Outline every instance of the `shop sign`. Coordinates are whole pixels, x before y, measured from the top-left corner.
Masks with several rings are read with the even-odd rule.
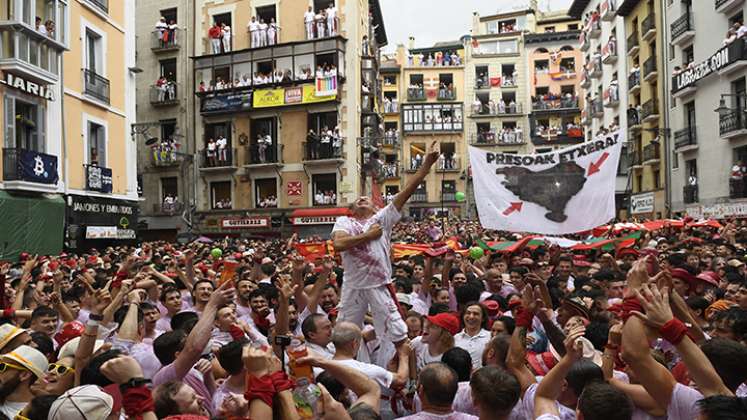
[[[334,224],[339,216],[333,215],[335,216],[305,216],[292,218],[292,223],[295,225],[307,225],[330,224]]]
[[[301,196],[302,194],[302,182],[300,181],[289,181],[287,184],[287,195],[290,196]]]
[[[653,213],[654,207],[655,197],[653,192],[630,196],[630,208],[631,214]]]
[[[109,168],[101,167],[93,165],[86,165],[86,182],[87,190],[92,191],[96,191],[104,193],[111,193],[113,188],[112,179],[112,170]]]
[[[261,89],[254,91],[253,104],[253,108],[267,108],[291,105],[305,104],[332,101],[337,98],[337,94],[332,94],[323,96],[319,96],[315,86],[307,84],[299,87],[280,88],[270,89]]]
[[[200,112],[203,114],[235,112],[239,112],[251,110],[252,106],[252,100],[253,96],[252,91],[245,91],[235,91],[224,93],[215,93],[203,96],[201,100],[201,107]]]
[[[0,85],[8,86],[19,90],[25,93],[45,99],[50,101],[54,101],[54,93],[48,86],[44,86],[24,79],[7,72],[0,79]]]
[[[695,219],[720,219],[734,217],[747,217],[747,202],[736,202],[734,203],[723,203],[706,206],[694,206],[686,208],[687,215]]]
[[[270,226],[270,218],[253,217],[255,218],[226,218],[221,220],[221,226],[226,229],[233,229],[256,228],[265,228]]]
[[[723,47],[717,51],[710,57],[692,68],[688,69],[677,75],[673,76],[672,86],[672,92],[675,93],[683,89],[694,85],[700,80],[728,66],[734,62],[745,58],[744,50],[745,46],[744,39],[738,39],[730,44]]]

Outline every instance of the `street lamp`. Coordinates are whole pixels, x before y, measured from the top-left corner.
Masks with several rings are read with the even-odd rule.
[[[726,97],[730,97],[743,98],[745,94],[740,94],[724,93],[726,94],[721,94],[719,102],[719,106],[713,111],[718,113],[721,115],[726,113],[730,111],[731,110],[726,104]],[[744,111],[747,112],[747,110]]]

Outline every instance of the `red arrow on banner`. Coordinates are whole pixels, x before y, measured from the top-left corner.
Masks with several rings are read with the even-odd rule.
[[[604,152],[600,157],[596,163],[594,162],[591,163],[588,169],[587,177],[592,175],[600,171],[600,169],[603,164],[609,156],[609,152]]]
[[[523,204],[523,202],[512,202],[511,204],[503,213],[504,216],[508,216],[514,212],[516,211],[520,212],[522,208]]]

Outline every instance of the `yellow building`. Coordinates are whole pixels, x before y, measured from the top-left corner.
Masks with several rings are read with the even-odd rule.
[[[628,120],[631,167],[630,183],[631,187],[631,203],[644,202],[649,203],[653,200],[653,210],[648,213],[634,213],[637,218],[660,218],[668,214],[665,189],[666,165],[667,157],[665,152],[669,134],[664,122],[666,109],[663,94],[658,93],[663,89],[665,76],[664,51],[665,28],[661,28],[662,6],[661,2],[652,0],[644,1],[625,0],[619,6],[617,14],[624,17],[627,38],[628,88]]]
[[[258,4],[247,0],[228,0],[220,2],[198,1],[193,87],[196,97],[194,141],[199,169],[197,184],[197,229],[206,234],[280,234],[295,231],[303,235],[327,234],[337,216],[344,213],[348,204],[363,193],[368,193],[366,179],[375,168],[369,158],[382,136],[377,105],[380,94],[378,48],[387,41],[378,0],[355,2],[347,0],[271,3]],[[220,40],[210,36],[222,33],[219,26],[230,26],[231,37]]]
[[[531,112],[529,116],[530,136],[533,144],[538,152],[546,152],[553,148],[583,142],[584,134],[580,119],[584,101],[580,86],[583,67],[583,57],[578,47],[579,23],[577,19],[561,15],[547,16],[540,15],[534,32],[525,34],[524,41],[528,63],[528,72],[529,98],[524,102],[531,105]]]
[[[435,167],[409,200],[406,211],[409,216],[421,218],[433,215],[448,215],[458,217],[464,214],[464,204],[456,200],[459,193],[465,191],[468,167],[467,144],[464,138],[464,47],[460,41],[442,42],[427,48],[414,48],[414,39],[410,38],[409,48],[398,45],[395,61],[382,71],[384,78],[384,127],[390,138],[394,135],[400,145],[401,168],[404,175],[393,179],[403,185],[413,176],[422,163],[427,148],[434,140],[440,148],[441,156]],[[389,155],[384,148],[385,160],[394,163],[398,156],[393,149]],[[390,192],[395,190],[395,185],[386,184]],[[387,102],[391,112],[386,113]],[[392,103],[397,103],[393,110]]]
[[[4,119],[3,180],[0,198],[0,214],[5,222],[0,230],[9,241],[2,251],[1,259],[12,258],[22,251],[45,253],[59,252],[64,244],[71,248],[98,247],[135,237],[137,221],[137,189],[134,145],[130,140],[130,124],[134,123],[134,76],[127,68],[134,66],[134,10],[122,2],[102,0],[3,0],[0,10],[0,67],[3,82],[0,86],[2,114]]]

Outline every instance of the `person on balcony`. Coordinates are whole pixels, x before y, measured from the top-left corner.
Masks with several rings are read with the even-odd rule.
[[[332,147],[332,131],[327,128],[329,127],[324,126],[320,134],[320,158],[325,159],[331,157]]]
[[[259,45],[260,47],[264,47],[268,45],[268,39],[267,35],[268,25],[263,18],[260,18],[258,31],[259,39]]]
[[[162,15],[155,25],[155,29],[157,36],[159,40],[159,46],[163,48],[166,44],[168,37],[168,25],[165,18]]]
[[[251,42],[251,48],[255,48],[259,46],[259,23],[256,19],[256,16],[253,16],[247,26],[250,34]]]
[[[513,98],[511,99],[509,103],[508,108],[510,114],[516,114],[517,112],[517,105]]]
[[[304,20],[306,35],[306,39],[314,39],[314,30],[315,14],[312,6],[309,6],[307,11],[304,14]]]
[[[337,35],[338,27],[337,29],[337,24],[336,20],[337,10],[333,1],[326,10],[327,32],[328,36],[333,36]]]
[[[35,19],[35,28],[37,32],[45,36],[47,36],[47,34],[46,27],[42,24],[42,20],[38,15]]]
[[[320,10],[315,16],[316,27],[317,33],[317,38],[324,38],[326,33],[326,10]]]
[[[164,102],[166,97],[168,81],[165,76],[162,75],[156,82],[155,85],[158,91],[158,102]]]
[[[482,113],[482,107],[483,105],[481,101],[477,98],[473,101],[472,106],[472,112],[476,114],[481,113]]]
[[[505,114],[506,112],[506,105],[505,101],[502,97],[500,98],[499,99],[497,109],[499,114]],[[490,112],[491,114],[495,114],[496,107],[494,101],[491,99],[489,102]]]
[[[56,27],[55,22],[51,20],[47,20],[45,23],[46,35],[51,38],[55,38],[55,33]]]
[[[318,154],[319,148],[319,138],[312,128],[310,129],[307,135],[306,139],[308,151],[308,157],[310,160],[314,160],[318,159],[319,153]]]
[[[176,38],[176,34],[178,27],[177,22],[173,19],[169,22],[167,34],[169,38],[165,41],[169,45],[176,45],[177,41]]]
[[[217,147],[214,139],[210,137],[206,146],[206,155],[208,162],[208,167],[216,167],[217,165],[216,156],[217,158]]]
[[[222,34],[222,38],[223,52],[230,52],[231,50],[231,43],[232,35],[230,26],[229,26],[224,23],[224,24],[221,25]]]
[[[222,29],[218,22],[214,22],[214,25],[210,28],[208,32],[208,36],[210,40],[213,54],[219,54],[221,51],[221,47]]]
[[[220,164],[224,166],[228,164],[227,147],[227,139],[222,135],[220,135],[217,140],[216,143],[218,155],[218,160]]]
[[[271,18],[267,28],[267,45],[273,45],[277,44],[278,40],[279,27],[278,27],[276,21],[275,23],[275,18]]]

